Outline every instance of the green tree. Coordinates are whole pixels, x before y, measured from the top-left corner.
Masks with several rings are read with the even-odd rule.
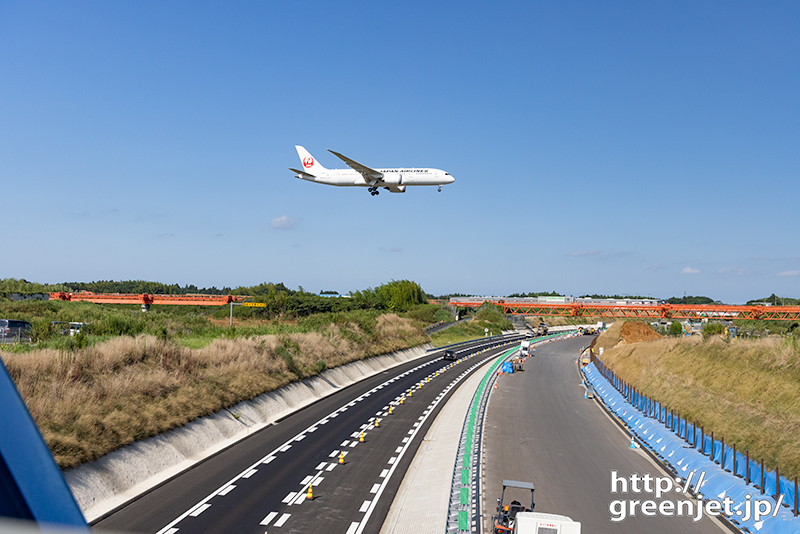
[[[668,330],[668,334],[672,336],[679,336],[683,333],[683,328],[682,324],[678,321],[673,321],[670,325]]]

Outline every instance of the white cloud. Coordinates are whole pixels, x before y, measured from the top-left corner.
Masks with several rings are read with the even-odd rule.
[[[294,228],[295,222],[292,218],[287,215],[283,215],[283,216],[273,219],[271,223],[270,222],[270,227],[281,230],[288,230]]]
[[[698,274],[701,272],[700,271],[689,266],[686,266],[681,272],[680,274]]]
[[[784,271],[779,273],[778,276],[796,276],[800,275],[800,270],[787,270],[789,271]]]

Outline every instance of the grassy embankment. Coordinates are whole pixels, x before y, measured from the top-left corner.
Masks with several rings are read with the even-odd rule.
[[[626,343],[621,332],[623,322],[617,322],[597,340],[596,347],[605,347],[601,359],[622,378],[647,395],[661,402],[684,417],[704,427],[707,432],[714,431],[716,439],[723,437],[728,445],[736,444],[738,451],[749,451],[752,458],[763,458],[770,469],[779,467],[782,475],[792,477],[800,475],[800,346],[795,338],[769,338],[757,340],[724,340],[715,335],[705,340],[700,336],[658,339],[650,342]]]
[[[415,346],[428,341],[417,320],[368,310],[308,316],[289,323],[274,321],[238,325],[234,333],[203,318],[188,315],[179,321],[173,315],[145,314],[131,315],[108,314],[96,305],[81,305],[65,312],[62,303],[16,303],[15,307],[56,305],[50,311],[63,312],[63,320],[89,320],[100,333],[78,343],[74,338],[58,336],[33,346],[4,347],[0,354],[59,465],[66,468],[90,461],[134,441],[144,439],[324,370],[366,357]],[[50,318],[28,314],[39,323]],[[111,330],[121,329],[132,335],[117,335]],[[16,309],[17,318],[27,311]]]
[[[505,330],[514,330],[513,325],[504,315],[500,309],[494,306],[485,305],[479,309],[475,316],[471,321],[452,326],[442,331],[435,333],[430,336],[432,342],[436,347],[440,347],[450,344],[481,338],[486,335],[485,329],[489,329],[489,335],[499,335]]]

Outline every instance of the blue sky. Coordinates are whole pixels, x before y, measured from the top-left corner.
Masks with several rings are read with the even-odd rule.
[[[414,279],[429,293],[506,294],[533,291],[674,296],[703,294],[732,304],[771,294],[800,297],[800,5],[796,2],[10,2],[0,2],[0,224],[5,230],[0,276],[43,282],[138,279],[216,287],[278,282],[308,290],[356,291],[395,279]],[[321,186],[294,179],[288,168],[300,165],[293,145],[302,144],[326,167],[344,166],[327,148],[374,167],[438,167],[457,178],[439,194],[433,186],[371,197],[365,189]]]

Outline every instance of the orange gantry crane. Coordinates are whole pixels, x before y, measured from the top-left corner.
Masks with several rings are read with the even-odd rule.
[[[468,301],[449,301],[454,307],[480,307],[485,301],[502,307],[505,314],[520,315],[578,317],[636,318],[659,319],[663,318],[686,319],[711,318],[750,320],[800,320],[800,306],[759,306],[725,305],[629,304],[556,303],[512,302],[489,299],[485,300],[476,299]]]

